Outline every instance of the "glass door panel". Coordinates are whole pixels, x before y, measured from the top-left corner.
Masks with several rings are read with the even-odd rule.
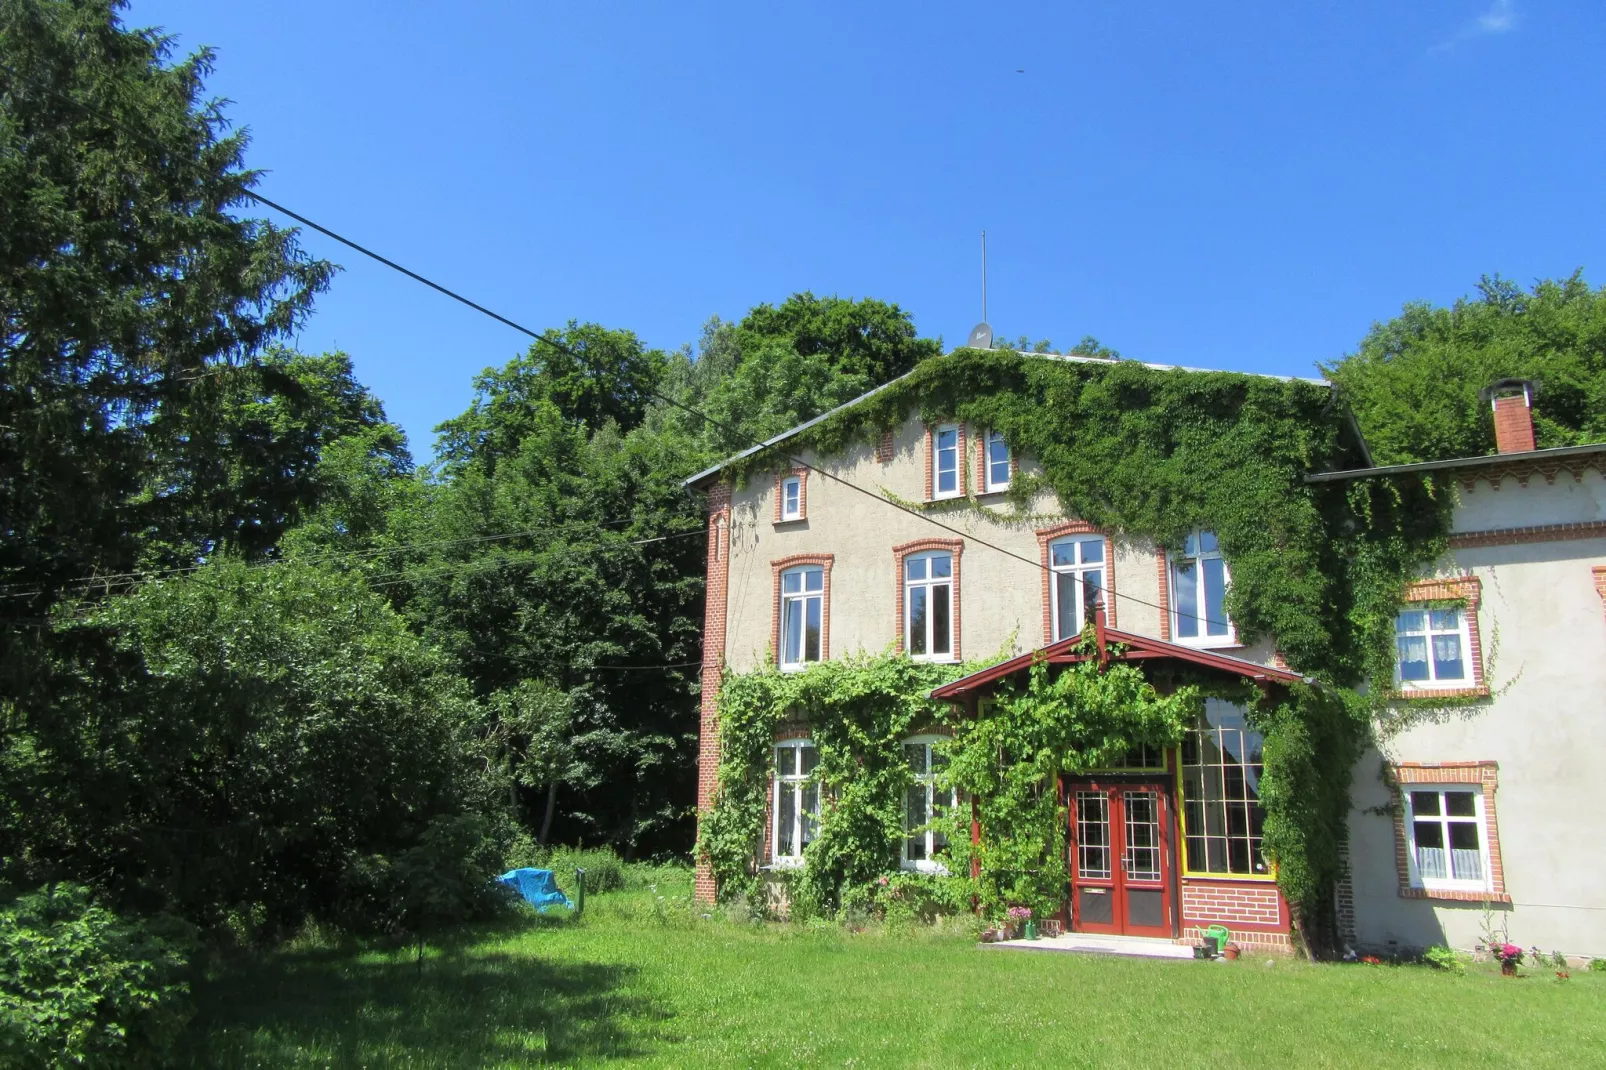
[[[1168,937],[1174,935],[1170,859],[1172,818],[1166,792],[1160,785],[1139,783],[1110,784],[1086,783],[1073,785],[1070,792],[1072,928],[1076,931]]]

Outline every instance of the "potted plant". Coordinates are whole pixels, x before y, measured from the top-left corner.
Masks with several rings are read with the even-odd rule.
[[[1035,924],[1032,919],[1032,909],[1024,906],[1011,906],[1007,912],[1007,919],[1012,933],[1021,935],[1028,939],[1036,939]]]
[[[1502,976],[1516,976],[1518,964],[1523,960],[1524,952],[1520,946],[1510,943],[1506,943],[1491,946],[1491,951],[1500,963]]]
[[[1224,958],[1229,961],[1235,961],[1240,957],[1241,951],[1240,947],[1236,943],[1230,942],[1223,947],[1222,952]]]

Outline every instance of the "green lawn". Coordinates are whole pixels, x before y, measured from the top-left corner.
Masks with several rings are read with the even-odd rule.
[[[534,922],[481,934],[432,953],[419,972],[408,954],[305,946],[221,973],[196,994],[202,1009],[180,1064],[198,1067],[481,1067],[628,1062],[666,1066],[833,1065],[860,1066],[1175,1066],[1458,1067],[1600,1065],[1606,1054],[1606,974],[1577,971],[1563,984],[1548,969],[1511,981],[1478,966],[1460,977],[1422,967],[1318,966],[1260,956],[1233,963],[1129,960],[980,948],[959,934],[754,925],[701,915],[679,887],[592,897],[582,922]]]

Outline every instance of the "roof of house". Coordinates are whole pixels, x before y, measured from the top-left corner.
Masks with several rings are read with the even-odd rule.
[[[1561,447],[1512,453],[1498,453],[1489,455],[1309,474],[1303,478],[1310,483],[1428,471],[1498,465],[1542,464],[1574,458],[1592,457],[1606,453],[1606,442],[1579,446]]]
[[[1119,644],[1127,648],[1120,653],[1110,653],[1112,660],[1135,661],[1164,658],[1220,671],[1255,681],[1293,683],[1306,680],[1301,674],[1225,654],[1194,648],[1150,637],[1109,628],[1103,628],[1104,642]],[[1070,664],[1098,658],[1098,654],[1084,651],[1081,647],[1081,635],[1074,635],[1042,648],[968,675],[932,691],[932,698],[946,700],[957,699],[1004,678],[1026,670],[1039,661],[1055,664]]]
[[[909,376],[911,371],[771,438],[743,450],[684,480],[682,486],[697,487],[731,464],[779,444],[840,413],[886,390]],[[1333,384],[1324,379],[1211,369],[1153,363],[1123,361],[1153,370],[1235,374],[1286,382],[1304,382],[1331,388]],[[1019,356],[1073,363],[1112,364],[1118,362],[1103,358],[1086,357],[1070,354],[1036,353],[1013,351]],[[1368,452],[1358,427],[1351,418],[1352,427],[1363,454]]]

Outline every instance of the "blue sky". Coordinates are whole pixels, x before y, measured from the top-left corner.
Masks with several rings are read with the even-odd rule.
[[[212,90],[235,101],[230,115],[251,128],[264,193],[537,329],[577,319],[633,329],[651,346],[692,342],[710,314],[730,318],[799,290],[891,299],[911,311],[921,331],[959,345],[981,314],[978,232],[988,231],[989,317],[997,330],[1069,345],[1086,333],[1141,360],[1299,375],[1354,348],[1369,326],[1412,299],[1448,303],[1494,271],[1522,283],[1583,269],[1596,286],[1606,282],[1606,137],[1606,9],[1596,0],[1367,0],[1349,3],[733,4],[135,0],[126,20],[178,33],[183,49],[210,43],[220,52]],[[312,234],[304,244],[346,266],[298,340],[304,350],[344,349],[425,458],[437,423],[467,407],[471,375],[524,349],[522,337]]]

